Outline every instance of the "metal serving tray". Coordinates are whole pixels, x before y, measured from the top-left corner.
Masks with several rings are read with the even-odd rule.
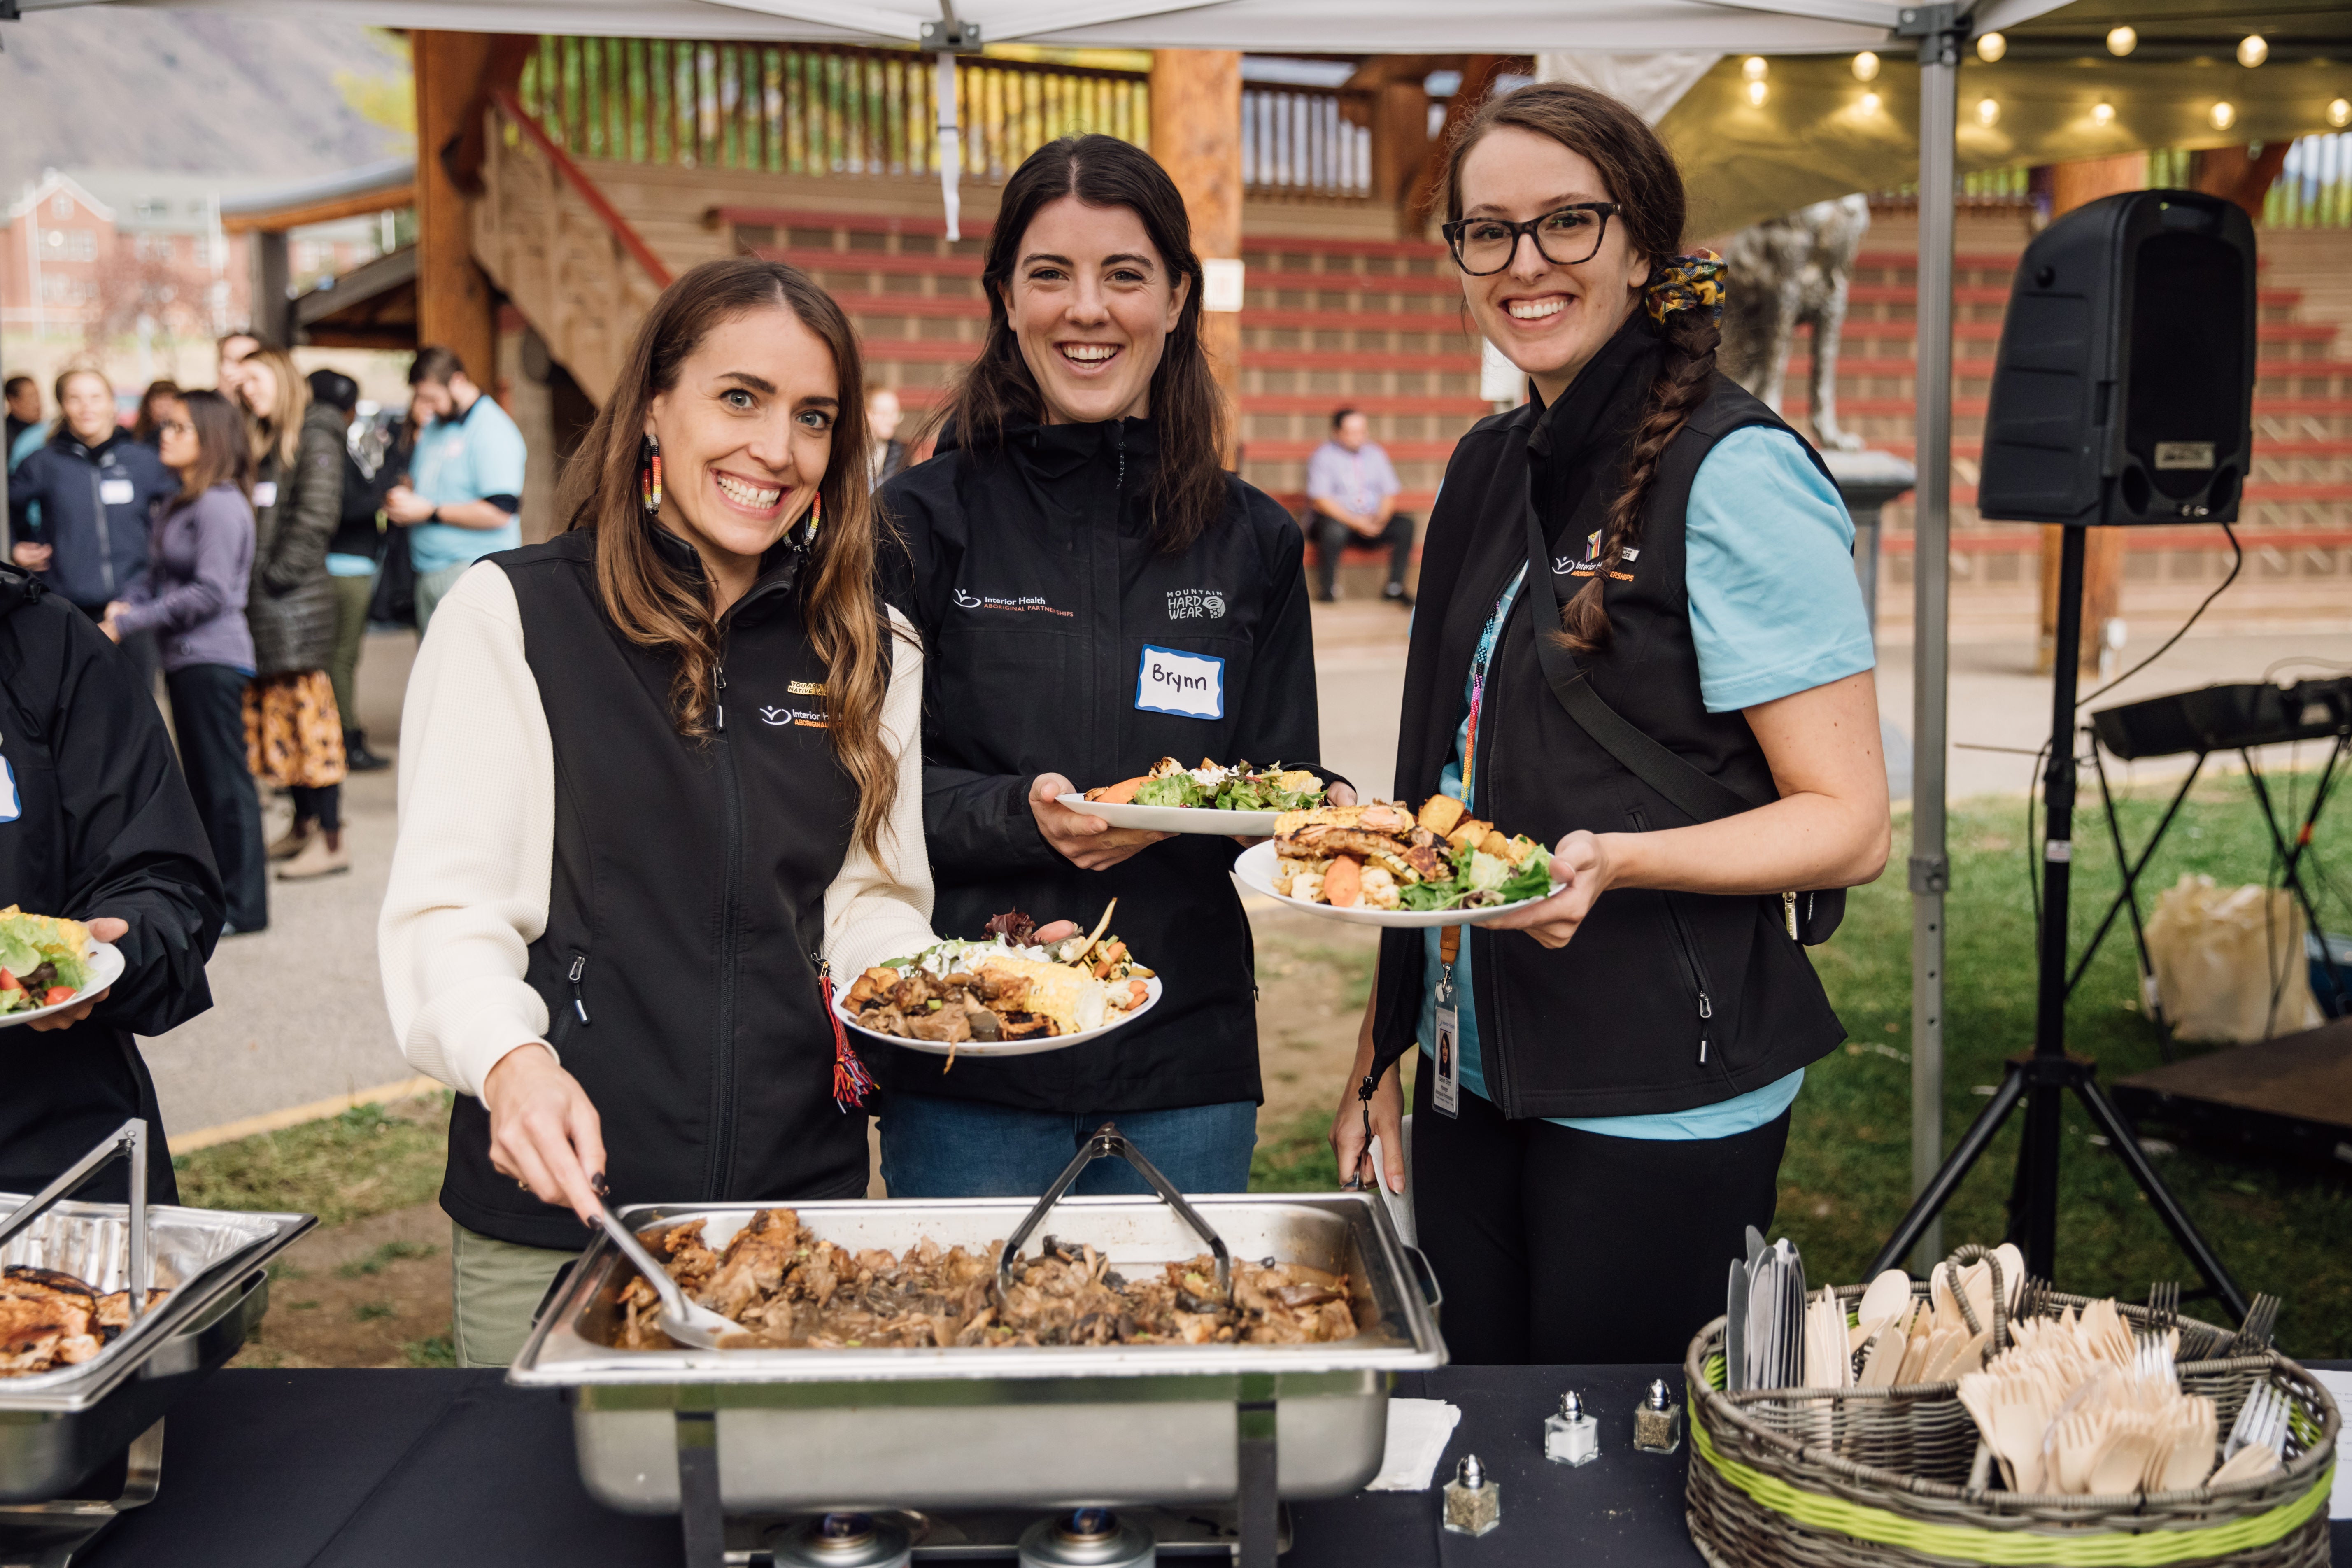
[[[98,1466],[119,1455],[195,1381],[232,1357],[268,1308],[266,1262],[317,1222],[307,1215],[220,1212],[156,1205],[146,1209],[153,1284],[170,1292],[89,1362],[32,1376],[0,1378],[0,1504],[40,1501],[58,1497]],[[0,1266],[26,1266],[66,1272],[108,1293],[127,1288],[131,1274],[130,1205],[59,1201],[0,1249]],[[27,1202],[24,1195],[0,1193],[0,1219]]]
[[[619,1324],[617,1296],[633,1271],[600,1236],[534,1330],[508,1374],[512,1384],[568,1390],[583,1479],[600,1501],[629,1512],[678,1511],[682,1448],[715,1439],[719,1493],[727,1513],[1204,1502],[1234,1499],[1240,1487],[1235,1411],[1265,1410],[1274,1418],[1279,1495],[1298,1500],[1349,1493],[1376,1475],[1382,1457],[1391,1373],[1441,1366],[1447,1360],[1415,1258],[1370,1193],[1194,1197],[1191,1202],[1238,1257],[1305,1263],[1347,1277],[1362,1319],[1367,1302],[1379,1326],[1347,1342],[1292,1346],[1212,1345],[836,1350],[631,1351],[610,1348]],[[702,1217],[712,1245],[723,1245],[760,1207],[791,1206],[818,1236],[849,1248],[907,1248],[922,1238],[978,1249],[1014,1234],[1034,1205],[1028,1198],[634,1206],[622,1215],[637,1231]],[[1202,1241],[1175,1210],[1150,1197],[1079,1197],[1060,1202],[1049,1228],[1134,1272],[1201,1254]]]

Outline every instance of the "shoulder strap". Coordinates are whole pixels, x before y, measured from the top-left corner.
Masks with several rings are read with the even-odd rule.
[[[1740,814],[1769,802],[1750,798],[1704,772],[1633,724],[1599,696],[1580,659],[1549,634],[1558,626],[1561,605],[1557,583],[1536,510],[1531,504],[1524,506],[1534,642],[1549,687],[1571,719],[1623,766],[1697,823]],[[1685,446],[1708,447],[1712,442],[1676,440],[1666,456]]]

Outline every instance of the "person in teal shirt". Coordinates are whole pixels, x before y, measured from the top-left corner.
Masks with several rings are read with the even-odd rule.
[[[523,437],[508,414],[471,381],[457,353],[444,346],[426,345],[419,349],[410,373],[412,419],[422,421],[409,461],[408,482],[394,486],[385,496],[384,511],[393,523],[408,529],[408,548],[415,571],[416,626],[422,636],[436,606],[477,560],[521,544],[518,518],[528,456]]]

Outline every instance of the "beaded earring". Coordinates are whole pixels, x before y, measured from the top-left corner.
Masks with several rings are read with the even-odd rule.
[[[657,441],[649,437],[644,439],[648,458],[641,468],[641,494],[643,509],[649,515],[657,515],[661,510],[664,496],[661,458]]]
[[[811,508],[806,518],[804,527],[804,540],[813,542],[822,521],[822,496],[820,492],[813,498]]]

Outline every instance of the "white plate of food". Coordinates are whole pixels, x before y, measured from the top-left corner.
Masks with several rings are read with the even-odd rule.
[[[1416,815],[1397,803],[1374,802],[1354,806],[1326,806],[1282,814],[1274,839],[1244,851],[1232,868],[1235,883],[1244,895],[1258,894],[1325,918],[1367,925],[1409,927],[1484,924],[1562,889],[1549,876],[1549,856],[1543,847],[1523,837],[1507,837],[1490,824],[1465,816],[1458,801],[1433,795]]]
[[[1098,931],[1093,937],[1074,937],[1041,948],[998,936],[976,941],[953,940],[864,971],[835,1000],[835,1012],[845,1025],[869,1037],[929,1054],[982,1058],[1019,1056],[1064,1049],[1101,1037],[1133,1021],[1155,1005],[1163,990],[1160,977],[1129,958],[1123,944]]]
[[[84,924],[68,920],[29,914],[13,906],[0,911],[0,1027],[20,1026],[89,1001],[118,981],[125,969],[125,961],[115,945],[92,939]]]
[[[1272,835],[1280,814],[1321,803],[1328,783],[1310,770],[1220,763],[1205,758],[1197,768],[1187,769],[1173,758],[1163,757],[1148,773],[1110,785],[1057,797],[1058,805],[1106,820],[1113,827],[1171,833],[1265,837]]]

